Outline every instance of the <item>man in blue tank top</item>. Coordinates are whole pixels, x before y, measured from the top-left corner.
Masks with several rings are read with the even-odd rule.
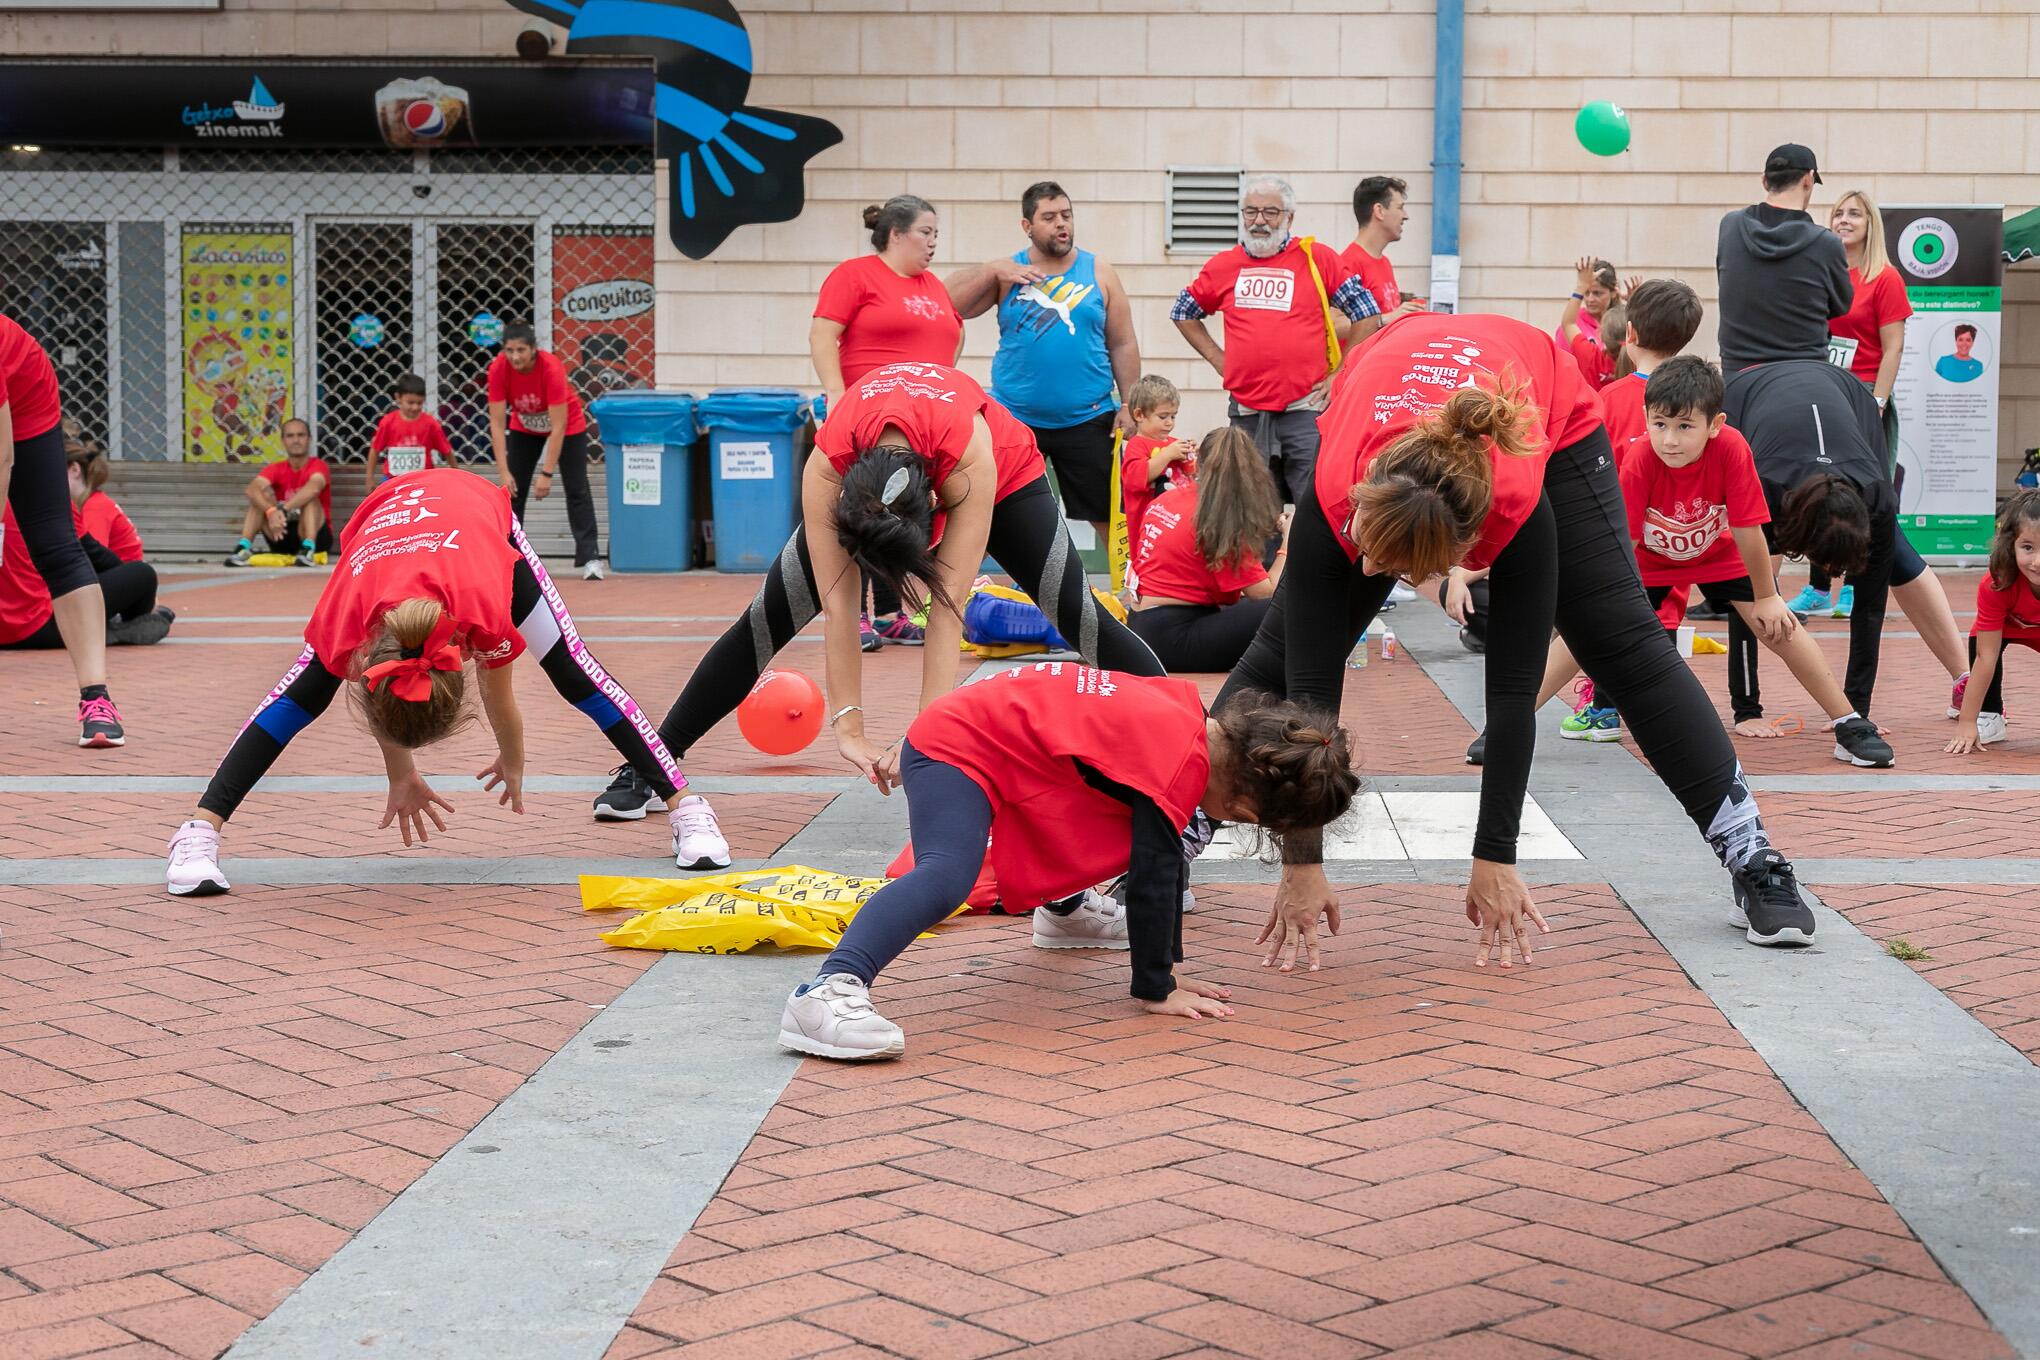
[[[1129,303],[1115,270],[1090,252],[1074,248],[1074,211],[1068,194],[1052,180],[1031,185],[1022,196],[1022,228],[1031,243],[1012,257],[967,270],[947,280],[953,302],[966,319],[996,306],[1000,335],[989,391],[1032,430],[1060,485],[1066,517],[1090,522],[1102,542],[1110,516],[1110,473],[1114,427],[1129,420],[1121,401],[1140,375],[1140,356]]]

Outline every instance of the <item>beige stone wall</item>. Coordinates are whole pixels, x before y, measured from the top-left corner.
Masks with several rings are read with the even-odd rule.
[[[833,263],[864,248],[857,210],[901,189],[923,194],[944,209],[943,267],[1015,249],[1018,190],[1043,175],[1060,179],[1078,199],[1080,241],[1116,262],[1130,287],[1149,365],[1191,390],[1187,424],[1217,419],[1216,384],[1167,323],[1166,307],[1200,262],[1163,253],[1163,166],[1232,163],[1288,174],[1302,198],[1299,229],[1342,244],[1352,232],[1347,195],[1358,175],[1388,171],[1411,180],[1414,219],[1392,256],[1409,291],[1427,287],[1432,22],[1427,4],[1336,0],[740,0],[761,69],[750,102],[831,117],[846,140],[811,163],[809,211],[796,222],[742,230],[706,264],[661,253],[660,376],[695,389],[729,382],[813,383],[804,341],[813,291]],[[2040,203],[2040,25],[2017,0],[1684,0],[1683,13],[1645,0],[1469,0],[1462,244],[1465,305],[1554,320],[1576,255],[1597,252],[1628,272],[1682,276],[1712,303],[1714,226],[1723,210],[1751,201],[1763,152],[1785,139],[1816,147],[1832,194],[1857,186],[1886,201]],[[221,15],[0,14],[0,51],[23,54],[467,56],[507,54],[523,16],[494,0],[231,0]],[[2040,263],[2009,274],[2002,451],[2040,442]],[[1612,98],[1632,110],[1635,146],[1614,162],[1593,159],[1572,140],[1571,112],[1589,98]],[[983,372],[996,339],[990,318],[972,323],[965,362]],[[1698,348],[1712,351],[1711,316]]]

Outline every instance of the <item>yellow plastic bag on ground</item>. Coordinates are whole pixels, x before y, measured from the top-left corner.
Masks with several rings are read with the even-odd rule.
[[[854,878],[799,865],[686,879],[581,876],[582,907],[587,911],[630,910],[640,913],[600,937],[613,946],[717,954],[739,954],[764,943],[784,948],[833,949],[857,911],[887,880],[880,878]]]
[[[1692,655],[1725,654],[1728,650],[1727,646],[1713,638],[1705,636],[1695,636]]]

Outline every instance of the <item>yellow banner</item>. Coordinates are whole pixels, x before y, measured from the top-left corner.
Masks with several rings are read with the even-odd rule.
[[[290,234],[189,231],[181,239],[182,350],[184,375],[183,444],[185,461],[268,463],[283,457],[280,427],[291,415],[296,339],[293,304],[293,242]]]

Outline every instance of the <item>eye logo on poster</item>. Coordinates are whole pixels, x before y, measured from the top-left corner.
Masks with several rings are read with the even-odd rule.
[[[1920,279],[1938,278],[1953,268],[1960,254],[1959,239],[1953,227],[1942,219],[1930,216],[1916,219],[1906,227],[1899,240],[1899,254],[1906,270]]]

